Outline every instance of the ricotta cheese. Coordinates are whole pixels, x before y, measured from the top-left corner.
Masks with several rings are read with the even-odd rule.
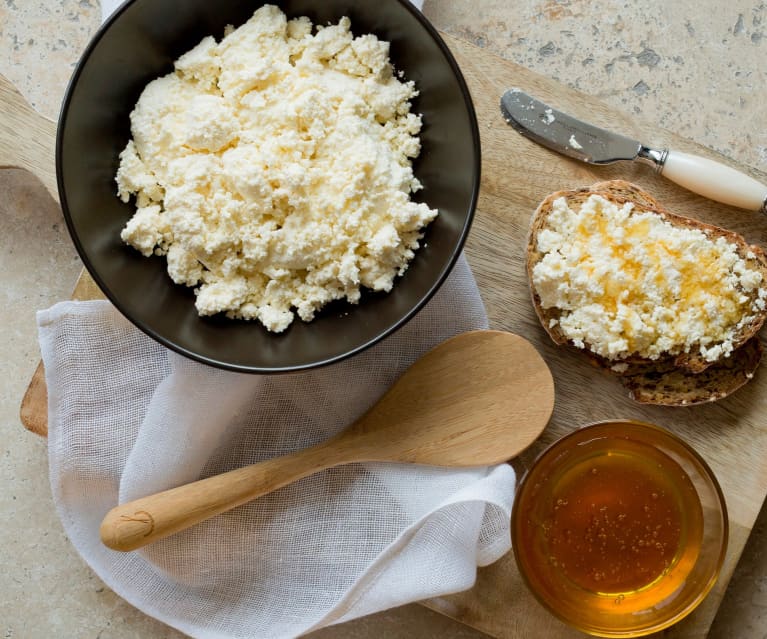
[[[633,212],[633,203],[618,205],[598,195],[591,195],[577,210],[571,209],[565,197],[555,200],[547,227],[537,233],[537,246],[543,257],[533,268],[532,281],[543,308],[557,308],[560,312],[558,323],[564,335],[579,348],[587,348],[610,360],[622,360],[633,354],[654,360],[666,354],[698,353],[709,362],[730,355],[737,332],[764,309],[767,293],[759,271],[750,267],[738,253],[735,245],[720,237],[713,239],[701,230],[675,227],[656,213]]]
[[[127,203],[134,196],[137,209],[122,231],[122,239],[145,255],[166,255],[168,273],[174,282],[196,288],[196,307],[201,316],[224,312],[232,318],[257,319],[270,331],[283,332],[297,316],[308,322],[327,303],[339,298],[358,303],[362,288],[388,292],[414,256],[424,229],[438,212],[410,198],[422,186],[412,172],[412,161],[420,152],[421,117],[411,112],[410,100],[418,94],[413,82],[398,80],[389,61],[389,44],[372,35],[352,36],[348,17],[334,25],[314,27],[307,17],[290,20],[274,5],[259,8],[248,22],[236,29],[229,27],[220,43],[210,36],[176,60],[173,72],[148,84],[131,114],[132,139],[121,153],[116,179],[119,197]]]
[[[576,139],[574,134],[572,134],[569,139],[568,143],[571,148],[579,150],[583,148],[581,144]]]

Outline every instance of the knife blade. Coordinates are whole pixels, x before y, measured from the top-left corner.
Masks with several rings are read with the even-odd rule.
[[[508,123],[519,132],[540,144],[569,157],[592,164],[606,164],[621,160],[633,160],[637,158],[642,146],[638,141],[605,130],[558,111],[518,89],[511,89],[502,96],[501,107],[504,116]]]
[[[568,157],[592,164],[601,165],[621,161],[640,161],[654,166],[657,172],[687,189],[710,199],[741,208],[760,211],[767,214],[767,187],[753,178],[722,163],[703,157],[666,149],[652,148],[638,141],[579,120],[550,106],[517,88],[512,88],[501,96],[500,108],[504,119],[518,132],[537,143]]]

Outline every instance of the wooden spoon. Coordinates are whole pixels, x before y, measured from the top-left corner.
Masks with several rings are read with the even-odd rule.
[[[515,334],[497,331],[471,331],[449,339],[415,362],[371,409],[346,430],[318,445],[119,505],[106,515],[99,530],[103,544],[115,550],[130,551],[175,533],[320,470],[347,463],[374,461],[406,462],[442,466],[474,466],[498,464],[518,455],[538,437],[551,416],[554,400],[553,378],[544,361],[531,344]]]

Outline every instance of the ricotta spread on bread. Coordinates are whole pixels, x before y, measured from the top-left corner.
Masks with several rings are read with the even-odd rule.
[[[259,8],[248,22],[236,29],[229,27],[220,43],[209,36],[175,62],[174,71],[147,85],[130,117],[132,137],[121,154],[116,178],[119,197],[127,203],[133,195],[138,209],[122,230],[122,239],[146,256],[166,255],[168,273],[174,282],[196,288],[196,307],[201,316],[223,312],[232,318],[257,319],[270,331],[283,332],[297,315],[307,322],[327,303],[339,298],[358,303],[362,288],[389,292],[396,277],[403,274],[419,245],[423,230],[438,212],[410,198],[421,187],[410,162],[420,153],[421,116],[412,113],[410,100],[418,94],[413,82],[399,80],[389,60],[389,44],[373,35],[352,36],[348,17],[331,26],[315,26],[305,17],[290,20],[274,5]]]
[[[695,352],[711,363],[730,355],[738,332],[764,310],[767,294],[761,272],[751,267],[739,253],[736,246],[724,237],[710,237],[703,229],[674,226],[655,211],[635,211],[633,202],[617,203],[593,193],[578,206],[571,208],[564,196],[554,200],[546,226],[537,232],[537,249],[543,256],[532,268],[532,282],[543,309],[556,308],[560,314],[550,320],[576,347],[587,348],[608,360],[621,360],[635,355],[652,360],[671,354]]]

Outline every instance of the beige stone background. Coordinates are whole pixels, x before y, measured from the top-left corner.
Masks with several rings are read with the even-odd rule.
[[[748,165],[767,171],[767,102],[764,91],[767,74],[767,3],[754,0],[645,0],[641,3],[625,0],[427,0],[423,11],[439,28],[589,94],[646,121],[687,136]],[[39,357],[33,312],[68,296],[80,266],[57,207],[35,179],[20,171],[0,170],[0,269],[7,277],[0,296],[0,324],[4,329],[3,385],[0,389],[0,513],[4,522],[0,536],[0,638],[180,639],[181,634],[143,615],[105,588],[76,555],[62,532],[49,496],[45,442],[23,431],[18,420],[18,403]],[[42,114],[55,119],[70,71],[101,18],[97,0],[0,0],[0,69]],[[709,636],[713,638],[767,639],[767,511],[763,510]],[[316,639],[341,639],[362,637],[473,639],[486,636],[415,604],[315,633]]]

